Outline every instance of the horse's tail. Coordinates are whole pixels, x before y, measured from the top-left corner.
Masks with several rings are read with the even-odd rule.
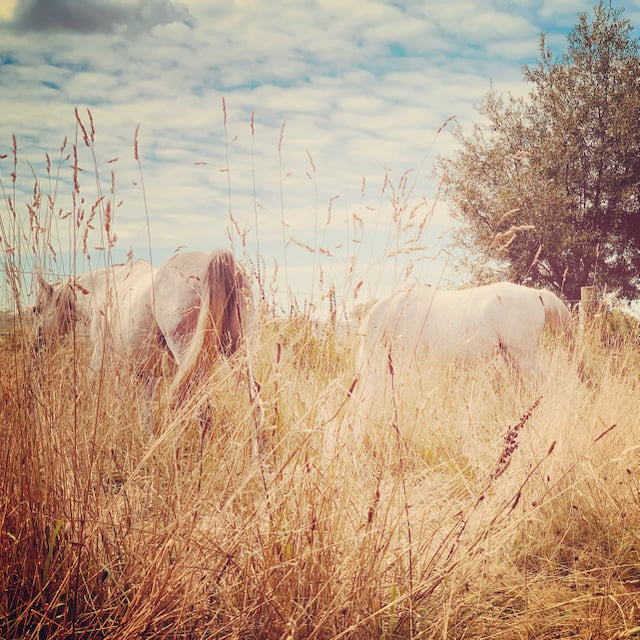
[[[238,269],[232,253],[227,250],[218,250],[212,254],[203,279],[200,284],[201,296],[199,313],[196,327],[185,357],[179,368],[172,385],[172,396],[179,403],[187,398],[189,394],[206,375],[220,355],[230,356],[237,350],[242,336],[242,326],[240,298],[241,293],[239,289],[244,288],[244,277]]]
[[[549,327],[554,336],[569,335],[571,326],[571,315],[569,310],[562,300],[552,292],[545,289],[538,291],[545,313],[545,325]]]

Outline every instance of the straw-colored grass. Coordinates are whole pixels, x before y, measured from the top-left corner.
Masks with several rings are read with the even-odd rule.
[[[628,638],[640,635],[640,368],[637,333],[596,322],[579,331],[573,348],[547,340],[540,351],[543,376],[538,382],[519,376],[501,356],[471,365],[424,362],[411,371],[393,371],[393,378],[354,381],[358,337],[341,335],[297,312],[282,319],[270,309],[260,311],[260,346],[252,365],[261,384],[259,406],[251,400],[243,356],[212,365],[211,378],[178,410],[166,398],[173,367],[167,361],[151,402],[126,362],[111,356],[98,373],[87,370],[89,346],[80,330],[34,354],[32,320],[21,299],[28,285],[18,267],[28,244],[43,264],[50,250],[45,244],[56,209],[34,209],[30,226],[17,226],[12,196],[3,235],[7,282],[14,293],[15,316],[3,325],[0,356],[0,638],[258,638],[262,639],[397,638]],[[415,212],[405,180],[393,211],[399,230]],[[362,406],[359,399],[364,388],[375,401]],[[84,223],[76,210],[71,217],[82,233]]]
[[[569,352],[546,350],[547,378],[537,385],[516,378],[500,359],[462,370],[451,367],[430,370],[419,382],[398,381],[394,420],[369,415],[364,441],[349,444],[349,401],[345,403],[353,374],[353,339],[342,341],[299,316],[287,322],[264,321],[257,360],[265,431],[260,455],[253,448],[257,421],[242,379],[242,362],[220,366],[200,396],[209,398],[213,417],[207,433],[201,433],[194,406],[172,415],[159,389],[152,412],[124,367],[105,369],[99,396],[93,379],[83,372],[86,344],[79,338],[75,355],[69,340],[32,360],[18,339],[2,346],[2,455],[5,465],[2,488],[2,637],[219,637],[353,637],[614,637],[630,637],[639,624],[640,461],[637,424],[640,401],[638,373],[620,365],[633,343],[619,348],[616,359],[587,345],[599,365],[583,382]],[[323,432],[335,421],[345,422],[336,455],[325,457]]]

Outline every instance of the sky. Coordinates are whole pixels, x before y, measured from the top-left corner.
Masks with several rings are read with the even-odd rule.
[[[0,157],[0,209],[4,231],[3,252],[19,242],[20,223],[27,230],[36,180],[42,193],[39,216],[51,229],[50,241],[57,259],[40,265],[51,278],[71,271],[68,249],[74,242],[69,219],[58,214],[73,210],[74,166],[82,169],[78,181],[87,214],[102,194],[98,216],[109,198],[115,203],[112,226],[118,238],[111,259],[124,261],[128,252],[160,263],[174,252],[231,247],[279,304],[322,307],[333,282],[340,306],[383,295],[407,280],[454,286],[459,275],[448,243],[454,223],[433,171],[438,157],[452,157],[457,147],[454,124],[467,132],[479,118],[476,107],[490,88],[524,96],[523,65],[536,63],[541,31],[557,56],[566,48],[566,38],[581,11],[592,12],[593,1],[575,0],[185,0],[0,0]],[[89,265],[98,266],[106,260],[100,229],[89,230],[85,252],[76,238],[79,254],[90,253]],[[639,2],[626,2],[624,15],[634,24],[640,23]],[[77,118],[94,138],[89,149]],[[16,224],[8,199],[16,209]]]

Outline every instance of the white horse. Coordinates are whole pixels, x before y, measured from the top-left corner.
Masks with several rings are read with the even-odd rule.
[[[362,321],[360,329],[361,341],[356,357],[355,413],[347,418],[356,437],[361,438],[374,406],[386,412],[389,399],[393,393],[394,380],[419,374],[419,367],[443,363],[464,363],[490,356],[497,351],[502,352],[523,376],[535,378],[538,374],[537,348],[546,325],[557,335],[570,330],[570,313],[565,304],[549,290],[538,290],[506,282],[494,284],[454,291],[446,291],[424,285],[415,285],[399,291],[376,303]],[[327,451],[333,450],[339,435],[335,432],[327,434]]]
[[[448,360],[469,360],[487,355],[499,347],[524,374],[533,374],[537,367],[537,347],[544,328],[548,325],[556,336],[569,329],[570,315],[568,308],[554,293],[545,289],[538,290],[507,282],[453,291],[446,291],[423,285],[416,285],[396,293],[376,303],[364,319],[360,330],[362,341],[357,358],[357,365],[360,370],[383,354],[386,359],[415,358],[427,356]]]
[[[93,346],[90,364],[91,370],[98,371],[104,362],[105,354],[116,354],[125,358],[139,376],[151,383],[156,379],[163,353],[168,351],[178,366],[172,385],[172,396],[181,402],[199,379],[209,370],[218,355],[230,356],[241,347],[253,344],[256,324],[252,292],[248,279],[229,251],[219,250],[212,253],[198,252],[177,254],[156,269],[143,260],[93,271],[52,285],[39,278],[35,309],[39,317],[36,351],[54,337],[64,335],[78,325],[86,327]]]

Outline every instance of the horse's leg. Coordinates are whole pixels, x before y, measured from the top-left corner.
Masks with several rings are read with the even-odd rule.
[[[339,411],[325,423],[322,435],[322,458],[326,464],[335,458],[338,453],[350,439],[355,443],[362,442],[366,428],[366,422],[372,402],[370,393],[372,377],[369,364],[358,368],[344,405],[345,411]]]
[[[212,412],[213,408],[209,400],[207,398],[203,405],[199,408],[197,417],[199,429],[203,438],[208,434],[211,429],[213,424],[212,417]]]
[[[379,412],[387,413],[392,400],[394,367],[391,356],[391,346],[388,339],[378,343],[359,354],[355,380],[349,392],[350,397],[343,416],[331,421],[323,435],[323,458],[327,461],[336,457],[339,452],[346,449],[351,452],[356,466],[372,422],[376,422]]]
[[[154,425],[155,421],[154,414],[154,407],[158,405],[157,398],[159,391],[159,378],[148,371],[144,370],[137,370],[135,373],[137,383],[141,390],[142,416],[145,433],[155,433]]]
[[[106,339],[104,330],[103,329],[98,322],[92,321],[90,328],[90,336],[93,347],[92,354],[89,365],[90,370],[95,374],[98,375],[104,363],[104,358],[108,345],[105,344]]]
[[[520,375],[536,383],[542,379],[542,373],[539,366],[536,349],[526,348],[519,346],[506,346],[501,343],[501,349],[506,358],[516,369]]]

